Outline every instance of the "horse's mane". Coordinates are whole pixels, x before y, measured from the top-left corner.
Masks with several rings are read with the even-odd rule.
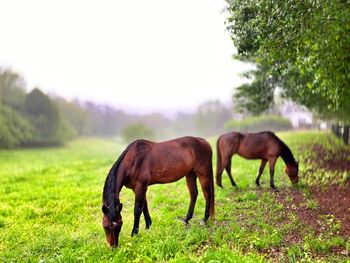
[[[127,147],[122,153],[117,160],[113,165],[109,172],[107,177],[105,181],[103,192],[103,202],[105,202],[110,206],[114,206],[116,199],[116,177],[118,169],[122,161],[126,154],[129,150],[135,143],[137,141],[133,141],[135,142],[130,143]]]
[[[286,164],[290,164],[294,165],[297,164],[296,160],[295,160],[293,155],[289,147],[279,138],[274,134],[274,135],[280,143],[281,147],[281,154],[280,154],[282,158]]]

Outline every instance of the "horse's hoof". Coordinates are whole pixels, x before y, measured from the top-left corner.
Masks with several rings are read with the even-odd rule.
[[[272,189],[274,193],[278,193],[280,191],[276,188],[274,188]]]
[[[131,235],[132,238],[133,236],[138,234],[138,229],[133,229]]]
[[[200,220],[200,225],[202,225],[202,226],[207,224],[207,220],[203,219],[204,220]]]
[[[185,219],[183,219],[181,220],[184,225],[188,225],[189,223],[189,221]]]

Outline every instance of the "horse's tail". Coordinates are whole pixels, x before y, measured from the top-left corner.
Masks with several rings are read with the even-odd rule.
[[[220,149],[219,144],[221,137],[221,136],[217,139],[216,148],[217,154],[216,171],[216,184],[221,187],[222,187],[222,170],[223,172],[222,161],[221,153]]]
[[[113,165],[110,170],[105,181],[103,193],[103,202],[106,201],[111,205],[114,204],[115,201],[119,202],[119,193],[122,187],[122,178],[117,178],[117,172],[119,168],[122,161],[129,150],[137,141],[133,141],[135,142],[130,143],[122,153]]]

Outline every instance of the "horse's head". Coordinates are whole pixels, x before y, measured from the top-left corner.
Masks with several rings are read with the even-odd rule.
[[[289,177],[291,181],[293,184],[298,183],[298,173],[299,167],[298,169],[298,164],[297,162],[294,164],[288,164],[286,165],[286,169],[285,171]]]
[[[102,223],[106,236],[107,241],[110,246],[112,247],[116,247],[118,246],[118,242],[119,236],[123,222],[122,221],[121,211],[123,206],[121,205],[123,204],[118,202],[113,208],[113,206],[107,207],[104,203],[102,207],[103,215],[103,219]]]

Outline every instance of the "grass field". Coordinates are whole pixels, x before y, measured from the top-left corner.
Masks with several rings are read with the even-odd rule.
[[[339,234],[340,223],[330,215],[316,218],[323,222],[325,231],[319,231],[300,219],[294,211],[292,206],[304,206],[311,210],[318,210],[318,205],[309,193],[309,180],[303,180],[303,174],[307,167],[303,163],[307,157],[307,152],[299,150],[301,146],[314,141],[327,141],[330,134],[314,132],[302,133],[279,133],[278,134],[290,147],[297,159],[301,161],[300,184],[295,190],[284,172],[284,163],[279,159],[276,168],[275,183],[282,193],[274,194],[269,188],[268,168],[262,176],[262,189],[256,189],[254,182],[260,161],[248,161],[236,156],[233,160],[233,175],[239,187],[235,190],[231,187],[226,174],[223,175],[223,189],[215,188],[216,206],[216,222],[203,226],[199,223],[204,213],[204,201],[200,190],[195,210],[195,214],[188,227],[179,220],[185,216],[189,202],[189,196],[184,179],[172,184],[151,186],[148,190],[148,204],[153,223],[151,229],[146,231],[142,216],[139,234],[135,238],[130,236],[133,220],[133,192],[125,187],[120,194],[124,207],[122,215],[124,223],[119,241],[119,247],[114,250],[108,249],[101,223],[101,198],[104,181],[111,166],[125,146],[119,140],[95,139],[87,138],[74,141],[61,148],[53,148],[0,151],[0,262],[73,262],[77,261],[100,262],[147,262],[151,261],[190,262],[255,262],[276,261],[286,262],[302,261],[347,262],[350,245],[349,238]],[[289,194],[291,190],[298,191],[303,198],[303,203],[294,202]],[[210,142],[215,145],[215,138]]]

